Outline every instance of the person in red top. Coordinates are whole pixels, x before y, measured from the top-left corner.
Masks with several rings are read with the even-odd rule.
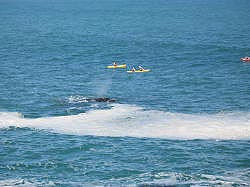
[[[249,62],[250,61],[250,57],[246,57],[239,59],[244,62]]]

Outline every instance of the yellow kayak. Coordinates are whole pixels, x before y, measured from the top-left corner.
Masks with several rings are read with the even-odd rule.
[[[126,72],[131,73],[139,73],[150,72],[150,69],[147,69],[143,70],[138,70],[133,71],[131,70]]]
[[[121,64],[123,65],[119,65],[113,66],[115,65],[109,66],[106,67],[108,68],[115,68],[113,69],[118,68],[126,68],[126,64]]]

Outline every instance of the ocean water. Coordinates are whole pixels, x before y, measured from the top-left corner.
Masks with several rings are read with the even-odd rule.
[[[241,63],[239,58],[250,55],[250,15],[248,10],[250,0],[189,0],[70,0],[0,0],[0,186],[99,186],[163,187],[168,186],[184,187],[215,186],[231,187],[250,186],[250,63]],[[106,69],[114,61],[127,65],[128,69],[140,65],[152,71],[148,73],[128,74],[125,69]],[[114,103],[90,102],[88,98],[107,97],[117,99]]]

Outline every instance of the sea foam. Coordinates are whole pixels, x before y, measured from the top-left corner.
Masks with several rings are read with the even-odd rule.
[[[2,112],[0,114],[0,128],[5,128],[11,126],[22,127],[26,127],[38,129],[46,129],[54,132],[61,133],[79,135],[108,136],[115,137],[140,137],[155,138],[178,139],[211,139],[226,140],[231,139],[233,140],[250,139],[250,113],[246,112],[223,113],[211,114],[190,114],[174,113],[155,110],[146,110],[140,107],[134,105],[118,104],[112,104],[111,109],[95,110],[91,110],[87,112],[76,115],[53,117],[45,117],[33,119],[31,118],[24,118],[20,113]]]

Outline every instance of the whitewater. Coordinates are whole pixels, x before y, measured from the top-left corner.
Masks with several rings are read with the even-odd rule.
[[[59,133],[79,135],[107,136],[114,137],[139,137],[173,139],[205,139],[228,140],[246,140],[250,139],[250,113],[246,112],[237,112],[210,114],[194,114],[174,113],[155,110],[147,110],[141,107],[135,105],[119,104],[111,104],[109,109],[102,109],[92,110],[75,115],[51,117],[31,118],[24,118],[21,113],[11,112],[0,112],[0,128],[6,128],[10,126],[49,130]]]

